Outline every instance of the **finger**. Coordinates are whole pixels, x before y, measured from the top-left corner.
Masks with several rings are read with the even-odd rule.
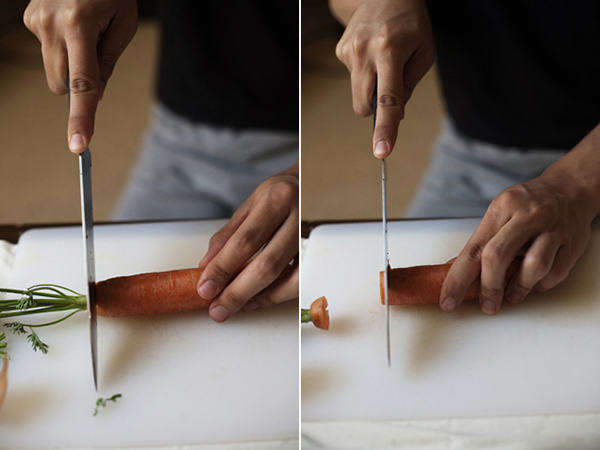
[[[243,307],[245,303],[275,281],[281,274],[291,260],[298,252],[298,221],[297,217],[290,216],[286,222],[275,234],[258,256],[249,263],[222,292],[211,305],[209,311],[211,318],[218,322],[225,320]]]
[[[95,113],[99,99],[100,88],[99,73],[96,44],[97,45],[96,37],[91,34],[79,34],[67,42],[68,61],[69,67],[70,101],[70,111],[68,128],[69,148],[73,153],[82,153],[89,144],[93,133]]]
[[[558,249],[551,269],[547,275],[537,282],[531,292],[545,292],[554,287],[566,279],[569,273],[581,255],[579,254],[574,255],[571,248],[567,245],[563,245]]]
[[[527,251],[517,273],[509,283],[504,296],[504,300],[512,304],[520,303],[531,291],[536,284],[550,273],[561,244],[549,234],[545,234],[535,239]]]
[[[299,294],[299,271],[297,256],[287,275],[281,276],[265,289],[254,296],[251,300],[246,303],[242,309],[247,312],[253,311],[276,305],[286,301],[298,298]]]
[[[249,200],[247,200],[236,210],[229,221],[218,231],[212,236],[209,242],[209,247],[204,257],[199,263],[198,267],[204,269],[223,248],[231,237],[239,228],[242,223],[247,219],[250,209]]]
[[[68,93],[68,58],[66,48],[62,42],[55,41],[42,44],[42,57],[48,86],[51,91],[52,92],[58,95],[63,95]]]
[[[376,76],[375,69],[372,67],[365,66],[361,68],[355,68],[351,73],[351,80],[352,94],[353,108],[356,114],[365,117],[371,115],[373,112],[373,95],[376,83]]]
[[[125,21],[119,18],[114,18],[115,22],[107,29],[99,43],[97,49],[99,69],[100,85],[100,98],[102,98],[106,85],[112,74],[119,58],[135,34],[137,27],[137,23],[134,23],[133,26],[125,26]]]
[[[537,234],[536,230],[519,220],[513,219],[501,228],[488,242],[482,252],[481,271],[481,284],[479,296],[479,304],[483,313],[494,316],[499,310],[503,299],[506,286],[506,274],[508,267],[523,247]]]
[[[446,312],[454,312],[462,302],[468,289],[479,276],[481,272],[481,261],[483,249],[489,240],[497,231],[499,227],[503,224],[500,218],[490,216],[486,214],[477,228],[457,257],[455,258],[449,271],[442,285],[440,297],[440,307]]]
[[[390,64],[383,64],[377,68],[377,111],[375,127],[373,135],[373,152],[376,157],[381,159],[387,157],[392,151],[396,142],[399,125],[404,116],[404,89],[402,73],[403,73],[403,64],[397,64],[393,66]]]
[[[425,46],[421,46],[414,52],[404,66],[404,91],[405,89],[404,104],[406,105],[419,81],[421,81],[433,64],[435,60],[435,53]]]
[[[287,212],[271,208],[267,204],[256,207],[227,241],[206,267],[198,283],[199,294],[206,299],[213,299],[219,294],[243,264],[261,248],[271,237],[284,221]],[[264,223],[272,224],[266,228]]]

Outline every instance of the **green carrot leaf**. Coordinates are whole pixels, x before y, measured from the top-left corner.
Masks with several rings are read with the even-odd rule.
[[[30,328],[31,334],[28,335],[27,339],[32,345],[33,349],[37,352],[38,348],[43,354],[47,354],[49,346],[41,340],[37,334],[34,330]]]
[[[107,403],[111,401],[116,403],[117,399],[122,397],[123,396],[119,393],[120,394],[116,394],[109,398],[103,399],[105,398],[99,398],[96,402],[96,407],[93,414],[95,416],[97,415],[101,407],[106,407]]]
[[[26,330],[24,328],[23,324],[19,322],[13,322],[9,323],[6,323],[4,326],[10,330],[14,334],[26,334]]]

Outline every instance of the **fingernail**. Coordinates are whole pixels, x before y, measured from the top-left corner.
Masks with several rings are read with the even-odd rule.
[[[514,292],[510,292],[505,298],[505,301],[512,304],[516,304],[520,302],[521,298],[521,297],[518,293]]]
[[[389,152],[388,145],[386,141],[380,140],[382,141],[378,141],[376,145],[374,150],[374,154],[376,157],[383,158],[387,156]]]
[[[209,314],[212,320],[219,323],[225,321],[229,316],[229,312],[223,306],[219,305],[209,310]]]
[[[71,137],[69,147],[71,151],[78,151],[83,150],[85,146],[85,142],[82,135],[78,134],[76,134]]]
[[[496,313],[496,305],[493,303],[489,301],[483,301],[481,305],[481,307],[482,311],[486,314],[492,315]]]
[[[217,284],[210,280],[206,280],[200,287],[198,291],[200,296],[203,298],[211,300],[216,294],[218,288]]]
[[[243,308],[244,311],[249,312],[257,310],[260,306],[256,301],[252,300],[248,302],[247,302]]]
[[[453,312],[457,309],[458,303],[455,299],[451,298],[446,298],[442,303],[441,305],[442,309],[446,312]]]

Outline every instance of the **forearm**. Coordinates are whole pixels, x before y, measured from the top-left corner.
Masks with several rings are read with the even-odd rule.
[[[569,152],[545,171],[542,176],[551,178],[556,184],[561,186],[566,196],[580,205],[587,215],[590,221],[600,212],[600,123]]]

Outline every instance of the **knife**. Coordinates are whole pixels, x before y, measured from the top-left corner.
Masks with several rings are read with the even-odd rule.
[[[94,386],[96,391],[98,390],[97,377],[97,362],[98,358],[97,341],[96,287],[95,276],[95,255],[93,225],[93,207],[91,173],[91,153],[88,146],[84,152],[79,155],[80,188],[81,198],[82,224],[84,247],[84,256],[87,284],[87,305],[90,340]],[[70,78],[67,73],[67,77],[69,108],[71,99]]]
[[[83,233],[85,265],[87,280],[88,313],[94,386],[97,392],[97,326],[96,303],[95,265],[94,250],[93,211],[91,173],[91,153],[88,147],[84,152],[79,155],[80,178],[80,182],[82,213],[82,227]]]
[[[386,328],[387,356],[388,367],[391,367],[390,329],[389,310],[389,296],[388,292],[389,278],[389,264],[388,241],[387,208],[387,182],[386,159],[382,158],[382,214],[383,236],[384,274],[384,293],[386,314],[385,312]],[[376,123],[377,101],[377,83],[373,95],[373,128],[375,128]]]

